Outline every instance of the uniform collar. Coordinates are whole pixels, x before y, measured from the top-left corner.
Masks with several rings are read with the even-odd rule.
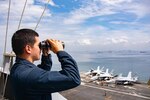
[[[18,57],[16,57],[16,62],[15,60],[16,63],[29,64],[34,64],[25,59]]]

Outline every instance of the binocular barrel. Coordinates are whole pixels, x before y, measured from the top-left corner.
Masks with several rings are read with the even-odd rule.
[[[43,42],[40,42],[39,47],[40,49],[44,49],[47,48],[45,49],[51,48],[51,44],[45,41],[41,41]],[[65,48],[65,45],[63,41],[62,44],[63,48]]]

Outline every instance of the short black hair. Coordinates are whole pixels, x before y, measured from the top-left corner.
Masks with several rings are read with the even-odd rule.
[[[24,48],[27,44],[28,45],[33,46],[35,42],[35,38],[36,36],[39,37],[38,33],[35,31],[31,29],[22,29],[18,30],[13,34],[11,42],[12,44],[12,48],[16,55],[20,55],[23,54]]]

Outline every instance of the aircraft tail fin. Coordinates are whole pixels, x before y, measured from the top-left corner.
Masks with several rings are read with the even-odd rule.
[[[132,76],[132,72],[130,70],[127,76],[129,78],[133,77]]]

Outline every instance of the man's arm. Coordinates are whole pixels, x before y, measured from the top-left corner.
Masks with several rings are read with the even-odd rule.
[[[75,60],[66,52],[62,51],[61,51],[57,53],[58,58],[61,64],[62,71],[61,69],[60,73],[65,75],[72,79],[78,84],[80,84],[80,76],[77,64]]]
[[[33,70],[32,71],[28,76],[27,79],[30,85],[32,85],[32,89],[30,89],[30,92],[33,91],[37,93],[41,93],[45,94],[61,91],[69,89],[77,86],[80,85],[80,77],[77,65],[75,61],[69,54],[64,51],[61,51],[57,53],[57,55],[61,64],[62,70],[60,71],[46,71],[38,68]]]
[[[52,61],[51,54],[47,54],[49,55],[42,55],[41,64],[38,65],[38,67],[48,71],[50,71],[52,67]]]

